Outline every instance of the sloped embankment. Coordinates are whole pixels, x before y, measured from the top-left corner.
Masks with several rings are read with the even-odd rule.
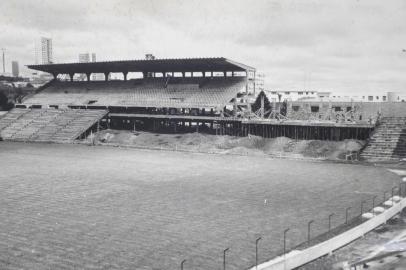
[[[175,134],[158,134],[146,132],[135,132],[119,130],[104,130],[90,136],[82,142],[103,145],[116,145],[138,147],[202,152],[221,153],[226,153],[248,155],[266,155],[305,158],[305,157],[328,159],[345,159],[345,154],[349,151],[358,151],[366,142],[357,140],[332,141],[310,140],[294,140],[286,137],[270,138],[264,138],[256,136],[243,137],[219,136],[197,133]]]

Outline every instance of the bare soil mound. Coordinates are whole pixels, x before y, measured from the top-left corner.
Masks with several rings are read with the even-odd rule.
[[[271,138],[264,138],[256,136],[241,137],[225,136],[220,136],[198,133],[174,134],[160,134],[145,132],[135,132],[123,130],[108,130],[110,129],[93,134],[83,141],[85,143],[126,146],[161,149],[202,152],[217,153],[225,153],[245,155],[266,155],[290,157],[300,158],[341,159],[345,159],[345,155],[350,151],[359,151],[366,142],[357,140],[332,141],[310,140],[296,140],[285,137]]]

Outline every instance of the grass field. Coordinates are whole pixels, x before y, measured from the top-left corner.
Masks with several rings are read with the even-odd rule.
[[[352,216],[360,214],[360,200],[367,200],[370,208],[372,195],[377,194],[382,199],[383,192],[398,183],[398,177],[381,168],[366,166],[225,155],[215,155],[71,145],[26,144],[0,142],[0,269],[180,269],[180,262],[186,258],[185,269],[222,269],[222,250],[230,246],[227,256],[227,269],[245,269],[255,262],[255,239],[261,235],[262,239],[259,246],[259,257],[261,262],[276,255],[282,248],[282,231],[289,226],[288,247],[304,241],[307,236],[307,220],[315,219],[312,234],[324,232],[327,228],[329,214],[334,212],[333,225],[344,222],[345,207],[352,206]]]

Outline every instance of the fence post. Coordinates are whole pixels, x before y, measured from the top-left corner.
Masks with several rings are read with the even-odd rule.
[[[394,190],[398,187],[394,186],[396,187],[392,187],[391,193],[392,197],[391,199],[392,201],[392,206],[393,204],[394,199],[393,201],[394,194]]]
[[[286,253],[286,236],[287,232],[291,229],[289,228],[288,228],[284,230],[283,246],[283,252],[285,256]]]
[[[328,217],[328,222],[329,220],[328,225],[328,232],[330,232],[331,228],[331,219],[334,215],[334,213],[331,213]]]
[[[351,208],[352,207],[347,207],[346,210],[346,215],[345,224],[348,224],[348,213]]]
[[[255,264],[257,270],[258,262],[258,243],[262,238],[260,237],[258,238],[257,238],[255,243],[256,247],[255,252]]]
[[[223,250],[223,270],[226,270],[226,253],[229,249],[230,248],[225,248],[227,249]]]
[[[311,224],[315,221],[313,220],[312,220],[308,222],[308,246],[310,243],[310,237],[311,239],[310,234]]]
[[[184,264],[186,261],[187,260],[183,260],[181,263],[181,270],[183,270],[184,266]]]
[[[366,204],[366,201],[361,201],[361,219],[362,221],[363,210],[363,206],[365,202]]]
[[[375,200],[377,197],[377,195],[373,196],[373,198],[372,203],[373,201],[372,208],[372,214],[375,215],[375,209],[374,211],[375,205]]]

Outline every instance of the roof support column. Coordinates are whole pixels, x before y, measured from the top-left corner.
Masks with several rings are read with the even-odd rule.
[[[54,80],[56,80],[58,75],[58,73],[52,73],[52,74],[54,78]]]
[[[185,75],[185,72],[182,72],[182,76],[184,79]]]
[[[125,72],[123,72],[124,80],[125,81],[127,81],[127,77],[128,73],[127,71]]]
[[[253,72],[253,77],[254,91],[254,97],[256,94],[256,71]]]
[[[110,72],[104,72],[105,77],[105,81],[108,81],[108,79]]]
[[[223,71],[223,76],[226,77],[227,77],[227,72],[225,71]]]
[[[204,71],[202,71],[202,75],[205,79],[206,75],[206,72]]]
[[[86,73],[87,81],[89,82],[90,81],[90,77],[91,73]]]
[[[70,81],[73,82],[73,79],[74,73],[69,73]]]

